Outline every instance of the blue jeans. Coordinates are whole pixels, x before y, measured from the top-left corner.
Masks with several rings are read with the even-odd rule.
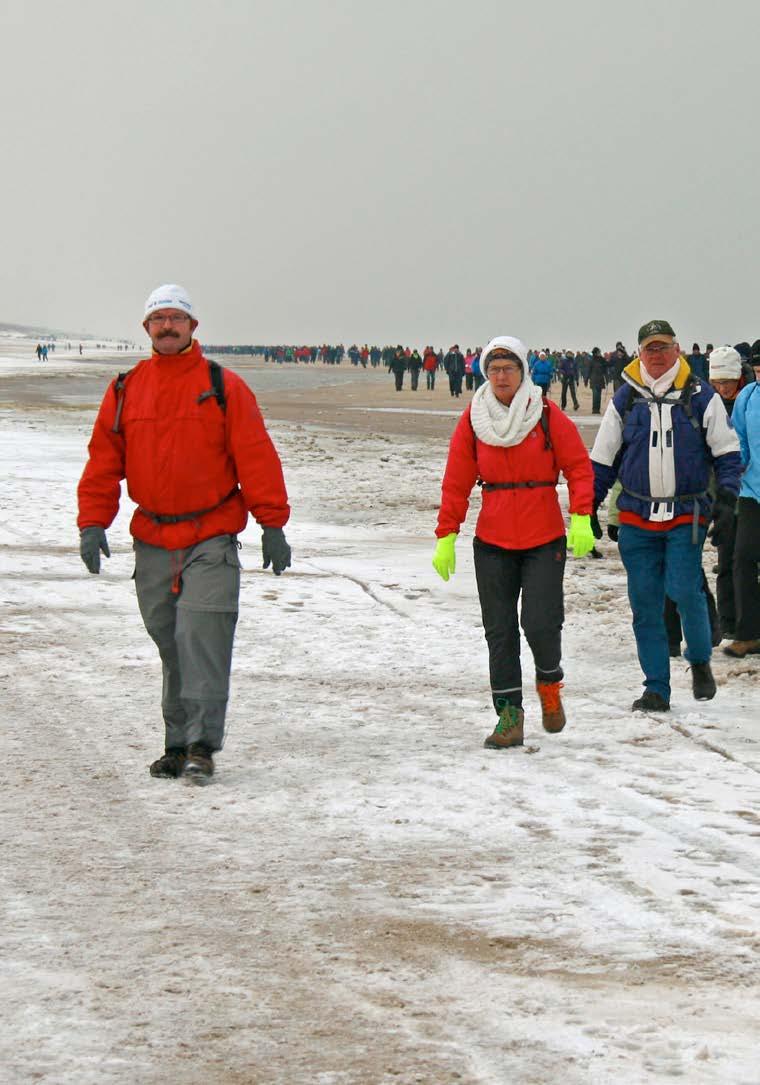
[[[619,529],[619,551],[627,573],[628,589],[639,661],[645,676],[645,687],[670,700],[670,665],[667,636],[663,616],[665,594],[676,603],[680,615],[686,646],[684,657],[691,663],[709,662],[712,652],[711,634],[706,600],[702,586],[702,552],[707,528],[700,527],[698,544],[691,542],[692,524],[680,525],[665,531],[648,530],[622,523]]]

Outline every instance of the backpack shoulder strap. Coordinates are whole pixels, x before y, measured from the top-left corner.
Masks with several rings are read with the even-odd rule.
[[[226,400],[224,386],[223,367],[219,365],[216,361],[208,359],[208,363],[211,388],[205,392],[201,393],[197,400],[199,404],[209,398],[216,398],[218,404],[223,413],[226,409]]]
[[[701,429],[700,425],[693,413],[691,400],[697,387],[698,381],[691,372],[683,387],[681,401],[688,419],[693,428],[699,432]]]
[[[621,418],[621,424],[623,428],[632,409],[636,398],[641,398],[640,395],[634,387],[630,383],[627,386],[627,395],[625,404]]]
[[[226,400],[224,388],[224,382],[223,367],[215,361],[209,359],[209,365],[210,377],[213,391],[219,406],[224,412],[226,409]]]
[[[540,422],[544,436],[544,446],[545,450],[550,451],[554,450],[550,435],[549,426],[549,409],[546,403],[544,403],[541,415]]]
[[[116,397],[116,410],[112,432],[118,434],[120,431],[120,422],[124,401],[126,382],[127,378],[134,372],[134,368],[118,374],[114,383],[114,389]]]

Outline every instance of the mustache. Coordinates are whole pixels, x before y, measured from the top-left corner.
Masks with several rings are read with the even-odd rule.
[[[159,334],[158,338],[161,339],[169,337],[179,338],[179,333],[175,332],[171,330],[166,330]]]

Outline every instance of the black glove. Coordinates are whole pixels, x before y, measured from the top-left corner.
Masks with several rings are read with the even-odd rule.
[[[80,555],[89,572],[93,574],[99,574],[101,562],[100,556],[101,550],[105,556],[110,558],[110,552],[105,531],[102,527],[92,526],[80,530]]]
[[[607,533],[608,537],[612,542],[617,543],[619,530],[618,525],[614,524],[607,524]]]
[[[274,574],[278,576],[291,565],[291,549],[281,528],[264,527],[262,537],[263,568],[267,569],[271,563]]]
[[[730,491],[722,488],[717,491],[712,513],[713,519],[708,535],[714,546],[718,547],[729,541],[734,527],[735,515],[736,495]]]
[[[596,510],[594,511],[590,518],[590,524],[594,538],[599,540],[603,537],[603,533]]]

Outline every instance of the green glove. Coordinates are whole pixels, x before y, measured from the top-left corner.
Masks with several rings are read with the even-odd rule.
[[[574,557],[580,558],[588,554],[594,548],[594,536],[591,525],[591,516],[572,513],[570,519],[570,527],[567,537],[567,545],[572,551]]]
[[[433,566],[438,574],[444,581],[448,581],[450,576],[454,573],[456,568],[455,545],[457,537],[457,533],[450,533],[449,535],[438,539],[432,561]]]

